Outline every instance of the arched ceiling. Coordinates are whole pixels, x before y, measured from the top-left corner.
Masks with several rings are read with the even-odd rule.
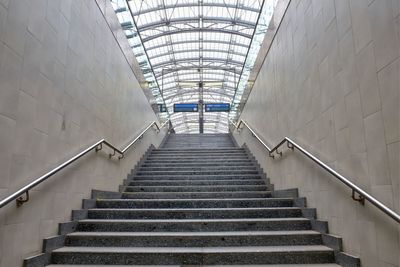
[[[202,94],[204,102],[223,102],[234,103],[247,61],[260,17],[265,8],[264,0],[110,0],[128,39],[151,90],[159,103],[166,103],[170,118],[176,132],[198,132],[198,113],[173,113],[173,103],[197,103]],[[228,113],[204,113],[204,123],[205,132],[228,132],[227,122]],[[274,6],[277,0],[265,0],[268,5]],[[200,81],[204,87],[200,93],[199,85]]]

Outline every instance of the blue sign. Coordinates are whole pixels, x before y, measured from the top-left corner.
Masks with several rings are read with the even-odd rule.
[[[157,104],[158,106],[159,112],[162,113],[167,112],[167,108],[165,104]]]
[[[174,112],[198,112],[198,104],[196,103],[181,103],[177,104],[174,104]]]
[[[229,112],[230,110],[230,104],[228,103],[207,103],[209,104],[205,104],[205,111],[208,112]]]

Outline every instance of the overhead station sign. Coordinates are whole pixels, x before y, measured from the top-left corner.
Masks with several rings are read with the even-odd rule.
[[[205,111],[208,112],[229,112],[230,110],[230,103],[206,103],[205,106]]]
[[[199,111],[198,104],[196,103],[180,103],[178,104],[174,104],[174,112],[197,112]]]
[[[167,108],[165,104],[157,104],[159,112],[162,113],[167,112]]]

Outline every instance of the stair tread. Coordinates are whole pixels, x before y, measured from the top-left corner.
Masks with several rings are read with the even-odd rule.
[[[199,211],[240,211],[261,210],[298,210],[301,208],[297,207],[248,207],[242,208],[236,207],[238,208],[92,208],[88,210],[91,211],[111,211],[109,210],[118,211],[158,211],[156,212],[163,211],[169,211],[171,212],[176,211],[180,212]]]
[[[223,201],[227,202],[232,201],[260,201],[260,198],[226,198],[222,199],[212,198],[208,198],[190,199],[192,198],[184,199],[133,199],[121,199],[117,198],[119,199],[97,199],[97,201],[110,201],[131,202],[137,202],[135,201],[144,202],[160,202],[164,201],[169,202],[176,201],[180,202],[191,201],[197,202],[204,201]],[[277,201],[284,200],[292,200],[295,198],[266,198],[262,200],[272,200],[270,201],[279,200]]]
[[[211,193],[211,194],[232,193],[271,193],[274,191],[260,190],[252,190],[250,191],[228,191],[224,192],[216,191],[208,191],[192,192],[188,191],[176,192],[122,192],[125,194],[170,194],[168,193],[175,194],[180,194],[184,193],[191,194],[207,194]]]
[[[214,219],[83,219],[78,222],[95,222],[100,223],[115,222],[120,223],[143,222],[149,222],[153,223],[158,222],[158,223],[181,222],[193,223],[198,222],[206,223],[215,222],[256,222],[289,221],[309,221],[309,219],[302,217],[284,217],[282,218],[234,218],[226,219],[222,218]]]
[[[155,188],[159,187],[174,188],[193,188],[191,187],[200,188],[206,188],[211,187],[216,188],[214,187],[221,188],[227,188],[234,187],[232,188],[243,187],[266,187],[266,185],[161,185],[163,186],[155,185],[134,185],[130,186],[125,186],[123,187],[134,188]]]
[[[326,264],[290,264],[268,265],[190,265],[190,267],[293,267],[297,266],[302,267],[340,267],[340,265],[328,263]],[[50,265],[45,266],[48,267],[182,267],[182,265],[80,265],[58,264],[52,264]]]
[[[157,253],[214,253],[249,253],[288,252],[305,252],[312,251],[333,252],[333,249],[322,245],[305,245],[301,246],[253,246],[231,247],[63,247],[52,251],[55,253],[77,253],[81,252],[90,253]]]
[[[261,236],[259,235],[267,236],[290,235],[320,235],[320,233],[316,231],[310,230],[292,230],[287,231],[232,231],[210,232],[74,232],[67,235],[70,236],[145,236],[143,237],[150,236],[177,237],[188,236],[219,236],[223,237],[228,236]]]

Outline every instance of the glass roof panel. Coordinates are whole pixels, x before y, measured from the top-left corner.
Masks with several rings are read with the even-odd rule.
[[[196,103],[202,98],[204,102],[227,102],[233,104],[231,114],[235,115],[235,105],[240,102],[241,95],[248,78],[275,7],[278,0],[187,0],[183,1],[175,0],[110,0],[136,57],[149,84],[150,89],[159,103],[165,103],[170,113],[170,118],[176,132],[187,132],[194,133],[199,131],[199,113],[173,113],[173,104],[181,102],[190,103]],[[204,112],[204,132],[226,132],[228,128],[228,113],[217,112],[213,113]],[[199,88],[200,84],[204,87]]]

